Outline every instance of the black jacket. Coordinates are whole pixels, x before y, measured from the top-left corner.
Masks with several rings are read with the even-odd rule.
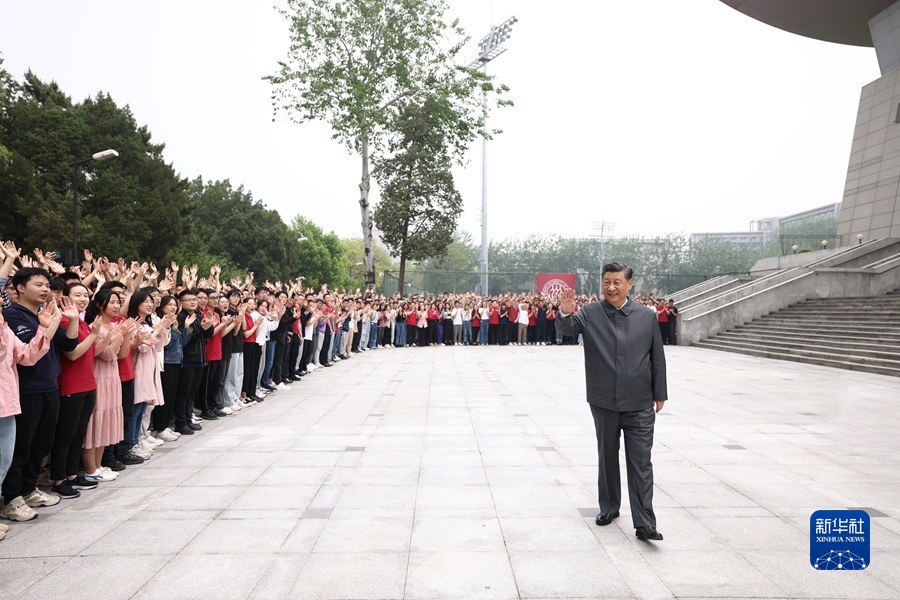
[[[563,335],[573,336],[583,333],[587,399],[590,404],[611,410],[624,411],[640,410],[652,406],[653,400],[667,400],[666,364],[662,340],[655,311],[629,300],[618,310],[606,301],[590,303],[574,314],[564,316],[561,311],[557,314],[556,327]]]

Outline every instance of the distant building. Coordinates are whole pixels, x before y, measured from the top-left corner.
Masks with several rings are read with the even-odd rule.
[[[743,248],[758,249],[763,247],[778,235],[778,230],[788,225],[831,218],[839,219],[841,203],[835,203],[781,217],[770,217],[752,221],[750,225],[750,231],[740,232],[724,232],[692,233],[690,238],[692,244],[704,239],[719,239],[729,243],[736,248]]]
[[[749,231],[745,232],[716,232],[692,233],[690,237],[691,244],[697,243],[703,240],[712,239],[719,240],[730,243],[734,247],[739,249],[744,248],[759,249],[765,246],[770,237],[767,232],[759,231]]]

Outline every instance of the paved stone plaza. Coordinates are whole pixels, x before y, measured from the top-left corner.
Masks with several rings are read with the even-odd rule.
[[[653,544],[635,540],[625,497],[621,518],[605,528],[595,526],[596,445],[585,397],[581,347],[441,348],[376,350],[315,373],[256,407],[207,425],[200,434],[162,447],[147,465],[129,468],[118,480],[41,511],[38,520],[12,527],[0,550],[0,598],[133,599],[592,598],[792,597],[815,598],[899,598],[900,590],[900,439],[895,416],[900,397],[900,379],[682,347],[668,348],[670,401],[657,421],[654,459],[658,526],[666,540]],[[816,572],[809,564],[808,522],[813,510],[866,506],[872,517],[872,565],[863,572]]]

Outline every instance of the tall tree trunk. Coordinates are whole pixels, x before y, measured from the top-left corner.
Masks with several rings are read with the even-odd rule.
[[[373,219],[369,202],[369,195],[371,183],[371,178],[369,164],[369,142],[367,133],[363,133],[360,140],[361,144],[362,172],[360,186],[360,196],[361,222],[364,245],[364,256],[366,291],[374,295],[376,287],[373,230]]]
[[[404,225],[400,247],[400,260],[399,283],[399,288],[401,295],[405,295],[405,266],[408,254],[407,251],[407,244],[409,232],[409,212],[408,209],[404,221]]]
[[[400,256],[400,260],[398,280],[398,290],[402,296],[400,297],[405,296],[405,271],[407,258],[405,252],[401,252]]]

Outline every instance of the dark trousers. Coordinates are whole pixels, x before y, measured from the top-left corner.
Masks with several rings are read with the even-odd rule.
[[[279,333],[274,335],[276,341],[274,351],[274,357],[271,377],[274,384],[278,384],[283,382],[285,372],[284,367],[285,353],[286,349],[285,338],[286,334],[282,333]]]
[[[262,349],[256,342],[250,343],[245,342],[244,347],[244,373],[242,391],[247,396],[255,395],[258,385],[259,367]]]
[[[181,364],[165,364],[164,369],[160,374],[164,400],[164,404],[154,408],[151,414],[152,423],[152,427],[155,431],[160,432],[169,427],[173,415],[177,397],[178,385],[181,368]]]
[[[315,346],[315,339],[304,339],[302,344],[300,366],[299,365],[300,372],[304,372],[308,371],[308,366],[312,359]]]
[[[124,420],[123,428],[123,432],[128,432],[130,427],[130,422],[134,412],[135,394],[134,379],[121,382],[122,392],[122,404]],[[114,455],[118,457],[124,456],[130,452],[131,448],[127,434],[124,439],[114,446],[112,450]],[[105,452],[106,456],[109,457],[109,446]]]
[[[182,367],[179,377],[174,413],[176,427],[180,428],[189,425],[192,421],[193,404],[199,390],[204,372],[204,368],[195,368]]]
[[[677,320],[670,317],[668,331],[668,337],[670,345],[677,345],[677,335],[676,331],[677,327]]]
[[[96,400],[96,391],[91,391],[61,397],[58,417],[51,454],[51,478],[55,481],[61,481],[69,476],[77,476],[83,442]]]
[[[406,346],[414,346],[417,344],[418,334],[418,329],[415,325],[411,325],[407,324],[407,333]]]
[[[26,496],[35,490],[43,459],[51,451],[59,412],[60,402],[58,391],[20,395],[21,413],[15,416],[16,424],[16,438],[11,465],[2,484],[2,496],[7,503],[20,496]]]
[[[205,400],[203,410],[211,411],[221,407],[218,406],[218,400],[219,393],[223,386],[226,372],[224,368],[225,361],[221,360],[212,360],[207,363],[206,389]]]
[[[620,434],[624,432],[627,477],[630,505],[634,527],[656,527],[656,518],[652,507],[653,489],[653,478],[651,456],[655,418],[655,412],[652,406],[641,410],[620,412],[590,405],[595,427],[598,446],[598,500],[601,513],[614,513],[619,511],[621,503],[621,480],[619,466]]]
[[[193,399],[190,408],[191,413],[195,406],[202,412],[207,410],[206,402],[208,391],[209,373],[210,363],[207,363],[203,368],[203,372],[200,379],[200,385],[197,393]]]
[[[500,341],[500,334],[503,329],[500,324],[490,325],[489,323],[488,337],[489,335],[489,345],[497,345]]]
[[[324,342],[320,353],[319,360],[319,364],[323,365],[328,364],[328,358],[329,352],[333,343],[332,332],[327,330],[324,334]]]
[[[429,343],[434,344],[438,343],[438,322],[435,320],[427,320],[428,328],[427,326]]]
[[[536,337],[534,341],[538,343],[543,343],[547,341],[547,325],[546,321],[537,321],[536,328]]]
[[[287,363],[287,370],[288,378],[292,380],[296,377],[298,361],[298,357],[301,357],[301,349],[306,347],[301,345],[302,336],[295,334],[291,336],[290,349],[288,354]]]

